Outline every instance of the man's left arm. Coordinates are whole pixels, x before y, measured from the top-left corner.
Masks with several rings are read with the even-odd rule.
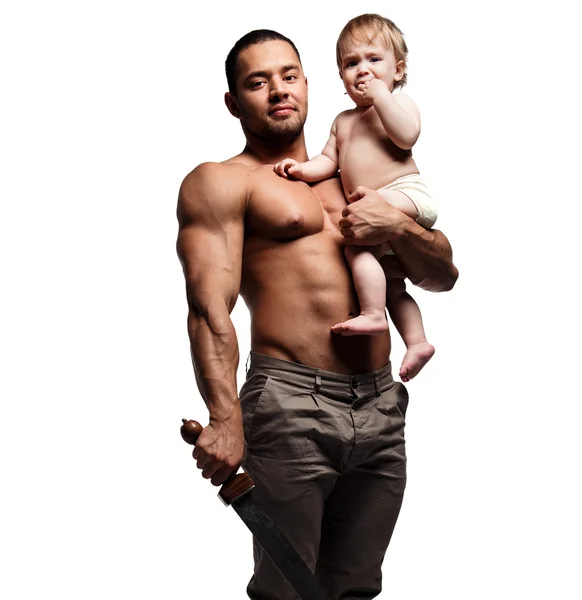
[[[446,236],[438,230],[426,230],[399,210],[389,205],[376,191],[359,186],[350,197],[350,204],[344,208],[339,224],[345,245],[356,245],[365,246],[389,243],[396,258],[385,257],[381,262],[392,276],[404,275],[414,284],[428,291],[448,291],[452,289],[458,277],[458,271],[452,261],[452,248]]]

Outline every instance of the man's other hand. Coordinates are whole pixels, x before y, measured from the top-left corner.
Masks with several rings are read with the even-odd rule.
[[[408,218],[404,213],[388,204],[376,191],[360,186],[348,197],[349,205],[344,208],[339,224],[341,232],[344,237],[343,245],[352,245],[371,246],[390,241],[399,235],[403,228],[403,224]]]
[[[202,476],[207,479],[211,479],[211,483],[216,486],[222,485],[232,473],[236,471],[242,461],[244,452],[244,441],[242,421],[239,417],[226,421],[218,421],[212,420],[201,432],[194,449],[193,454],[197,467],[202,470]]]

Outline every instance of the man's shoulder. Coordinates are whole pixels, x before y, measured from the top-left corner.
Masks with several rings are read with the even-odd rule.
[[[183,180],[182,185],[218,184],[227,180],[235,187],[251,175],[272,168],[265,165],[257,165],[250,162],[241,154],[221,162],[203,162],[193,169]]]
[[[186,217],[190,215],[192,217],[201,211],[210,211],[220,213],[244,212],[244,208],[248,195],[248,167],[240,163],[231,163],[203,162],[186,175],[181,184],[178,201],[178,214]]]
[[[210,183],[215,182],[217,178],[228,177],[243,177],[249,169],[243,164],[239,162],[234,162],[232,158],[223,162],[204,162],[195,167],[191,172],[187,174],[183,181],[182,185],[186,184],[189,185],[193,184]]]

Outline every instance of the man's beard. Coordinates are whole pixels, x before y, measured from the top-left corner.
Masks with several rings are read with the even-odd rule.
[[[267,122],[266,132],[268,139],[278,139],[282,137],[289,139],[294,139],[298,137],[303,130],[305,119],[301,118],[301,116],[297,111],[290,116],[292,117],[283,120],[269,119]]]
[[[243,122],[243,127],[249,134],[266,142],[280,142],[283,140],[290,141],[296,139],[302,132],[306,118],[302,116],[299,112],[295,111],[288,119],[278,119],[270,118],[265,121],[258,123]]]

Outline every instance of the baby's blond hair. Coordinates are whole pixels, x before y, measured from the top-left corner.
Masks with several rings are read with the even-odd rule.
[[[353,18],[345,25],[340,34],[336,46],[336,57],[338,68],[342,71],[342,58],[348,45],[355,42],[371,43],[378,35],[388,48],[393,50],[396,62],[405,61],[405,70],[402,79],[394,83],[394,87],[403,87],[407,81],[406,67],[407,63],[408,49],[402,31],[390,20],[377,14],[368,13]]]

